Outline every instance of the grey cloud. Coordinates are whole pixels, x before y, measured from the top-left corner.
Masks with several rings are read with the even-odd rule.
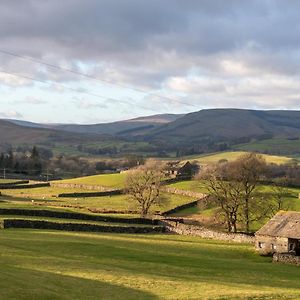
[[[262,75],[275,76],[300,77],[300,61],[299,57],[300,37],[299,16],[300,2],[295,0],[255,0],[251,1],[229,0],[163,0],[142,1],[138,0],[70,0],[62,1],[15,0],[0,2],[0,26],[1,48],[48,61],[55,64],[61,64],[81,72],[78,62],[89,65],[87,72],[93,76],[120,83],[128,84],[148,90],[164,88],[169,88],[170,93],[174,92],[168,83],[174,78],[181,77],[188,79],[190,74],[200,75],[217,80],[221,79],[222,83],[207,81],[205,87],[200,85],[199,94],[203,89],[218,90],[225,89],[225,85],[230,87],[232,81],[243,84],[245,78],[258,78]],[[0,62],[3,68],[32,75],[42,80],[63,81],[83,80],[76,75],[47,68],[4,55],[0,53]],[[264,96],[271,90],[264,79]],[[294,105],[286,93],[281,95],[286,98],[287,105]],[[189,90],[192,99],[195,94],[194,90]],[[240,96],[235,88],[236,96]],[[262,100],[256,105],[262,105]]]

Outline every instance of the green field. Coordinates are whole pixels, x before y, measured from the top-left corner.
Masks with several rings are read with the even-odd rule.
[[[222,152],[211,154],[199,155],[187,156],[180,159],[184,162],[189,161],[194,161],[203,164],[216,163],[224,159],[231,161],[235,160],[247,152],[243,151],[234,151],[230,152]],[[290,162],[292,158],[284,156],[280,156],[272,155],[262,154],[267,163],[271,163],[282,164]]]
[[[125,181],[126,177],[126,173],[118,173],[114,174],[111,174],[97,175],[82,177],[76,178],[57,181],[55,182],[60,183],[80,184],[91,185],[97,185],[105,187],[114,188],[123,188],[124,186]]]
[[[186,208],[172,215],[174,216],[181,217],[190,217],[204,221],[203,218],[210,217],[217,211],[218,207],[209,207],[205,209],[196,206],[194,207]],[[179,190],[188,190],[196,192],[204,193],[208,192],[203,181],[190,180],[188,181],[183,181],[168,185],[170,187],[175,188]],[[300,201],[299,196],[300,192],[300,188],[287,188],[288,194],[284,199],[285,203],[286,203],[289,210],[300,211]],[[269,194],[271,197],[273,193],[271,185],[260,185],[258,188],[258,192]],[[253,223],[252,230],[255,231],[261,227],[265,221],[258,223]]]
[[[274,139],[270,139],[259,141],[255,141],[250,143],[238,145],[234,146],[235,149],[245,151],[252,151],[265,152],[283,154],[281,155],[288,154],[290,155],[295,154],[300,154],[300,140],[292,140],[281,138],[272,138]]]
[[[0,184],[12,183],[17,181],[18,180],[12,179],[4,179],[0,178]]]
[[[251,245],[242,245],[196,238],[171,235],[144,235],[98,234],[9,229],[0,231],[0,261],[1,265],[0,278],[0,299],[136,299],[300,299],[299,268],[295,266],[279,265],[272,264],[270,258],[257,256]]]
[[[82,198],[84,197],[68,198],[58,198],[57,195],[61,193],[67,193],[87,191],[80,189],[67,189],[52,187],[41,187],[43,188],[25,189],[11,189],[3,190],[0,205],[18,205],[31,207],[38,204],[42,207],[61,207],[70,206],[70,208],[80,208],[80,210],[96,209],[103,210],[115,210],[117,211],[136,210],[135,205],[129,200],[127,195],[106,196],[98,197],[90,197]],[[163,194],[166,199],[165,205],[160,207],[156,206],[153,207],[152,212],[157,211],[164,211],[186,203],[196,200],[187,196],[183,196],[167,193]]]

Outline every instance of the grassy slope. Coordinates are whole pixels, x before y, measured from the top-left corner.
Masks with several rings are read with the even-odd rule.
[[[99,175],[89,176],[71,179],[57,181],[57,183],[63,183],[80,184],[93,185],[97,185],[105,187],[122,188],[124,185],[125,180],[126,176],[126,173],[118,173],[116,174],[109,174]]]
[[[73,198],[58,198],[54,195],[61,193],[86,191],[87,190],[75,189],[66,189],[50,187],[43,187],[43,188],[15,190],[11,189],[1,191],[3,195],[0,200],[7,201],[13,205],[19,205],[32,207],[32,200],[44,207],[51,206],[62,207],[68,205],[75,207],[78,206],[82,207],[86,209],[93,208],[111,210],[134,210],[136,209],[132,203],[128,200],[128,196],[124,195],[97,197],[79,198],[81,197]],[[162,207],[154,207],[153,210],[164,211],[189,202],[193,201],[194,199],[190,197],[170,194],[168,192],[164,194],[168,202]],[[1,205],[6,205],[5,202]]]
[[[190,180],[191,181],[184,181],[171,184],[168,186],[181,190],[189,190],[204,193],[208,193],[203,182]],[[300,192],[300,188],[288,188],[289,194],[285,199],[288,204],[290,210],[300,211],[300,200],[298,196]],[[191,207],[193,208],[188,208],[181,211],[175,214],[177,216],[193,216],[195,217],[200,214],[203,216],[205,215],[208,216],[212,214],[214,210],[213,209],[209,209],[202,211],[197,207]],[[271,194],[275,192],[273,192],[271,186],[265,185],[261,185],[258,191]],[[261,227],[262,224],[256,224],[254,230],[256,230]]]
[[[272,264],[270,258],[261,257],[254,253],[253,246],[249,245],[240,245],[201,239],[199,238],[168,235],[121,235],[53,232],[49,231],[19,230],[12,229],[0,231],[0,254],[1,271],[0,276],[0,299],[151,299],[288,299],[296,299],[300,298],[299,275],[299,267]]]
[[[272,153],[283,153],[281,154],[287,153],[292,154],[296,153],[299,154],[300,152],[300,140],[292,140],[281,138],[272,138],[274,139],[270,139],[259,141],[255,141],[250,143],[238,145],[234,146],[234,148],[238,150],[249,151],[256,151],[263,152],[268,151]]]
[[[181,159],[184,161],[196,161],[202,164],[215,163],[223,159],[230,161],[236,160],[238,158],[243,154],[247,153],[243,151],[233,151],[231,152],[223,152],[212,154],[200,155],[196,155],[184,157]],[[267,163],[272,163],[281,164],[289,162],[292,158],[284,156],[269,155],[263,154],[262,155]]]

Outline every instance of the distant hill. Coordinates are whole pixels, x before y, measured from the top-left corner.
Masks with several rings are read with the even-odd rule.
[[[111,137],[96,135],[88,134],[68,133],[61,131],[53,129],[42,128],[31,126],[23,126],[15,124],[15,122],[4,120],[0,120],[0,144],[22,145],[28,144],[32,145],[39,144],[46,144],[58,142],[73,144],[77,144],[85,142],[95,142],[104,139],[108,139]]]
[[[162,114],[160,115],[156,115],[144,117],[137,118],[123,121],[119,121],[110,123],[104,123],[88,125],[67,124],[63,125],[58,125],[54,127],[57,129],[62,130],[70,132],[85,133],[105,134],[114,135],[123,135],[128,136],[143,135],[156,128],[164,124],[172,122],[183,116],[182,114]]]
[[[205,152],[213,152],[235,148],[247,151],[253,149],[266,149],[268,153],[285,154],[291,154],[300,153],[299,145],[300,135],[300,111],[271,111],[232,109],[209,109],[183,115],[165,114],[143,117],[118,122],[88,125],[66,124],[40,124],[16,120],[0,120],[0,144],[10,144],[15,145],[30,144],[47,145],[55,143],[60,143],[59,147],[65,151],[64,144],[73,145],[73,150],[79,145],[87,153],[98,152],[89,150],[91,148],[119,147],[115,152],[137,153],[137,148],[139,153],[172,153],[176,151],[177,155],[186,155]],[[272,145],[273,140],[276,140],[276,152],[273,146],[267,147],[266,143],[256,143],[260,141],[268,141],[268,145]],[[239,148],[233,145],[244,144]],[[106,143],[102,141],[112,141]],[[289,143],[288,148],[286,141]]]
[[[14,124],[19,125],[24,127],[37,128],[55,129],[60,131],[64,131],[78,133],[102,134],[115,135],[141,135],[145,134],[149,131],[160,126],[160,125],[170,123],[185,115],[183,114],[157,114],[159,115],[154,115],[136,118],[127,120],[108,123],[103,123],[87,125],[75,124],[51,124],[35,123],[27,121],[10,119],[4,120]]]
[[[263,111],[235,109],[209,109],[188,114],[170,123],[161,126],[152,130],[148,136],[149,140],[162,140],[174,144],[189,144],[201,143],[205,141],[220,141],[236,143],[246,141],[253,138],[264,139],[275,137],[282,137],[286,138],[293,137],[300,137],[300,111]]]

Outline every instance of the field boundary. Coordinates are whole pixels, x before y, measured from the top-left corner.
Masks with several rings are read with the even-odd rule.
[[[228,233],[216,231],[202,226],[189,225],[181,223],[177,220],[172,221],[170,220],[163,220],[160,222],[166,226],[166,231],[170,233],[175,233],[181,235],[185,235],[198,236],[204,238],[217,240],[228,241],[239,243],[247,243],[254,244],[255,240],[254,236],[241,233]]]
[[[70,212],[64,212],[48,210],[32,209],[20,209],[4,208],[0,208],[0,215],[14,215],[33,216],[48,217],[68,219],[86,220],[95,221],[122,223],[136,224],[159,225],[159,220],[155,219],[137,218],[124,218],[108,216],[91,215],[82,213]]]
[[[50,186],[53,187],[63,188],[70,189],[78,189],[91,190],[95,190],[103,192],[113,191],[116,190],[116,189],[98,185],[79,184],[75,183],[64,183],[50,182]]]
[[[110,190],[112,191],[108,191],[90,192],[82,192],[68,193],[64,193],[58,194],[58,197],[64,198],[63,197],[69,198],[80,197],[85,197],[83,198],[90,197],[99,197],[110,196],[119,195],[123,194],[123,190]]]
[[[30,184],[23,184],[25,185],[19,184],[7,186],[0,186],[0,188],[5,190],[6,189],[30,189],[34,188],[49,187],[50,185],[50,183],[34,183]]]
[[[139,233],[143,234],[148,233],[161,233],[165,231],[165,226],[144,227],[124,226],[110,226],[93,224],[75,223],[60,223],[51,221],[37,220],[13,219],[4,219],[0,222],[2,223],[0,227],[4,229],[13,228],[21,228],[44,229],[56,230],[71,231],[80,231],[99,232],[122,233]]]
[[[203,197],[194,201],[181,205],[177,206],[176,207],[166,211],[160,214],[163,216],[167,216],[180,211],[184,209],[197,206],[198,204],[208,198],[210,196],[203,194]]]

